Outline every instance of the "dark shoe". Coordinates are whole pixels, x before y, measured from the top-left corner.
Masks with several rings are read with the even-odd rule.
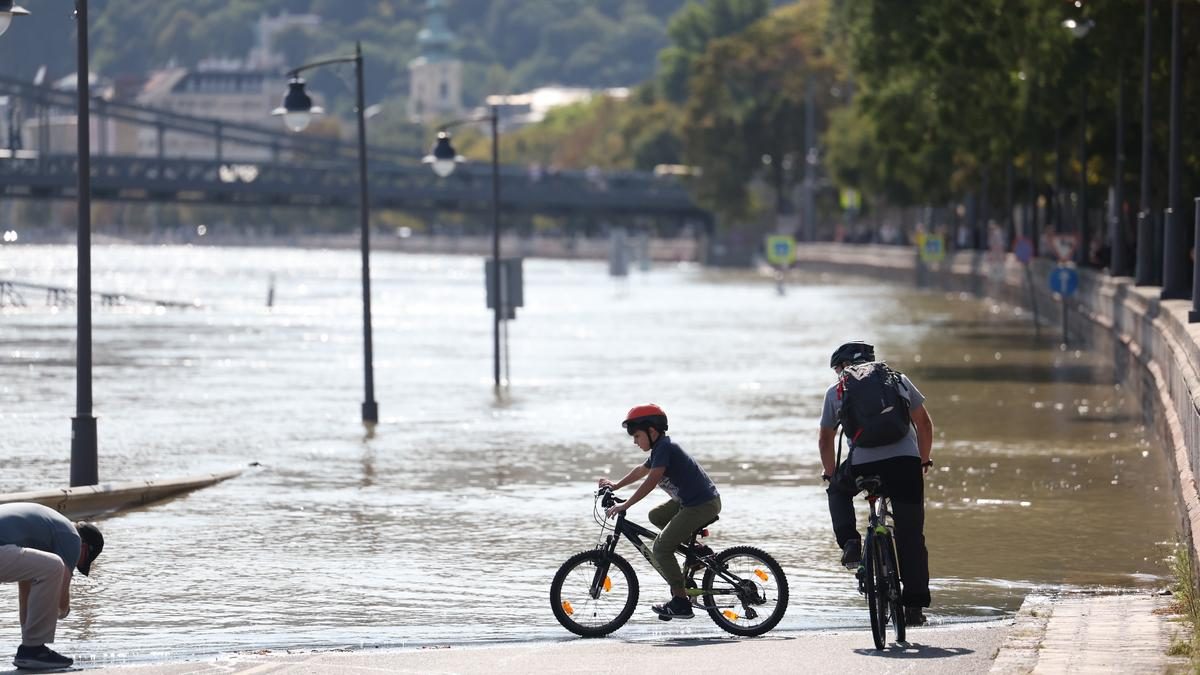
[[[688,600],[677,597],[673,597],[670,601],[661,605],[656,605],[652,606],[652,610],[657,614],[661,620],[668,621],[675,618],[684,619],[690,619],[694,617],[694,613],[691,604]]]
[[[857,538],[846,540],[842,551],[841,564],[848,568],[856,568],[861,561],[861,540]]]
[[[30,646],[20,645],[13,661],[15,668],[43,670],[67,668],[73,665],[73,659],[59,654],[45,645],[37,646]]]
[[[904,608],[905,620],[905,625],[910,627],[915,626],[922,626],[927,624],[927,617],[923,614],[921,606],[908,606]]]

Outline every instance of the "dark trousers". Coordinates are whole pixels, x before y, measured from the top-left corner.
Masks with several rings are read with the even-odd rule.
[[[839,548],[843,548],[848,540],[861,538],[857,528],[853,498],[859,491],[854,487],[853,476],[876,475],[881,477],[883,485],[882,491],[890,497],[895,524],[895,538],[902,585],[902,601],[904,605],[926,607],[930,606],[928,556],[924,538],[923,475],[920,459],[916,457],[899,457],[851,466],[848,459],[837,470],[827,489],[829,508],[833,527]]]

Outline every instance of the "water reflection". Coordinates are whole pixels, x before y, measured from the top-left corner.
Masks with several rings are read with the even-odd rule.
[[[671,414],[673,436],[698,457],[721,487],[724,509],[712,545],[757,544],[784,564],[794,591],[781,629],[866,625],[866,610],[832,543],[816,447],[816,426],[831,348],[848,337],[867,339],[923,389],[938,432],[934,451],[938,467],[926,483],[935,620],[982,618],[1013,611],[1034,586],[1158,584],[1175,520],[1164,456],[1140,420],[1137,402],[1116,380],[1111,347],[1063,352],[1034,336],[1027,315],[973,300],[828,277],[793,286],[780,298],[767,280],[688,267],[658,269],[614,286],[600,263],[527,261],[525,311],[511,325],[512,389],[492,391],[491,323],[476,259],[378,254],[374,260],[376,395],[386,416],[376,428],[359,427],[361,360],[356,253],[280,250],[116,247],[94,253],[95,288],[202,300],[207,310],[159,315],[106,310],[95,315],[102,478],[128,480],[220,471],[258,459],[261,469],[197,494],[107,521],[112,549],[80,591],[76,612],[88,622],[64,621],[59,639],[77,652],[134,658],[246,648],[562,638],[545,600],[550,578],[563,559],[596,543],[599,529],[591,519],[593,480],[620,471],[642,457],[618,426],[622,414],[635,402],[656,401]],[[73,399],[73,317],[32,309],[3,311],[0,323],[0,490],[33,489],[66,482],[68,425]],[[73,279],[73,248],[23,248],[19,257],[0,259],[0,276],[50,283]],[[666,630],[643,606],[665,598],[666,586],[623,544],[642,582],[642,606],[621,635],[660,635]],[[262,260],[273,261],[277,291],[274,308],[262,308]],[[699,620],[666,632],[690,636],[720,635],[716,627]],[[630,514],[640,522],[658,499],[648,499]],[[0,629],[15,634],[15,617],[0,613]]]

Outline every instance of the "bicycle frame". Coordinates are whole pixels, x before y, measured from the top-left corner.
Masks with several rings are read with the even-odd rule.
[[[661,576],[662,572],[652,555],[651,546],[644,539],[652,541],[657,535],[650,530],[627,519],[625,512],[620,512],[613,527],[613,533],[606,536],[605,543],[598,548],[613,554],[622,535],[634,546]],[[686,565],[698,564],[714,571],[716,575],[731,584],[731,588],[726,590],[711,590],[709,595],[726,594],[737,594],[734,590],[739,579],[726,571],[714,566],[708,561],[693,554],[691,548],[697,539],[694,535],[690,540],[677,546],[675,552],[684,555]],[[598,567],[589,592],[593,598],[599,597],[608,570]],[[690,598],[701,595],[705,592],[699,588],[685,588]],[[694,572],[685,576],[690,578]]]

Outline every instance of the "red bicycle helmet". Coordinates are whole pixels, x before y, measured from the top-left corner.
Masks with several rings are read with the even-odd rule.
[[[660,434],[666,432],[668,427],[668,421],[665,411],[655,404],[637,405],[630,409],[622,425],[631,436],[637,431],[652,427],[656,428]]]

